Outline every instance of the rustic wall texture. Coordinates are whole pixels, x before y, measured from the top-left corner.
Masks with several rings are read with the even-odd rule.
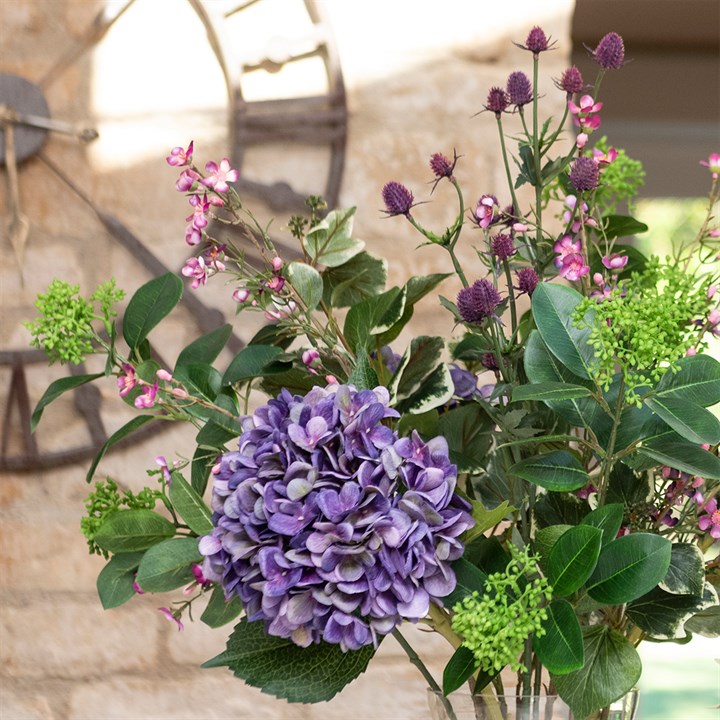
[[[5,720],[129,720],[282,719],[323,720],[368,718],[406,720],[425,718],[424,682],[392,639],[385,641],[368,672],[331,702],[317,706],[289,706],[244,685],[224,670],[200,670],[199,664],[224,649],[224,633],[190,622],[181,634],[156,611],[175,598],[141,596],[121,608],[104,613],[96,596],[95,579],[104,562],[88,555],[78,528],[86,492],[83,464],[0,475],[0,716]],[[418,200],[429,200],[429,156],[438,151],[463,155],[456,172],[471,207],[483,193],[496,193],[506,202],[494,117],[478,113],[490,88],[516,69],[530,70],[530,55],[513,46],[538,22],[557,40],[557,49],[543,56],[544,113],[558,115],[564,99],[550,82],[567,66],[572,0],[481,2],[474,0],[329,0],[326,4],[339,44],[349,95],[349,141],[340,204],[357,205],[356,234],[393,265],[390,282],[397,285],[409,274],[446,271],[449,263],[433,247],[414,250],[419,236],[400,218],[382,219],[380,189],[391,178],[411,186]],[[112,275],[130,292],[149,277],[146,271],[111,239],[92,212],[35,157],[20,168],[20,196],[31,226],[21,275],[5,229],[10,212],[3,173],[0,195],[1,250],[0,277],[1,351],[25,349],[29,335],[20,323],[34,316],[33,300],[55,276],[80,283],[85,293]],[[45,153],[103,208],[110,209],[176,268],[183,258],[184,201],[173,190],[174,176],[162,160],[167,149],[194,136],[179,111],[139,136],[131,149],[139,150],[157,135],[156,150],[141,158],[104,142],[100,151],[56,135],[47,142]],[[139,0],[132,12],[156,13],[144,24],[156,38],[125,38],[125,55],[115,60],[120,79],[93,75],[101,56],[86,56],[48,87],[46,96],[53,115],[113,126],[96,106],[96,96],[128,91],[140,116],[144,100],[156,104],[162,85],[143,86],[143,74],[169,58],[156,56],[158,39],[169,31],[158,11],[176,15],[182,0]],[[56,59],[76,43],[101,4],[93,0],[4,0],[0,5],[0,71],[39,80]],[[155,456],[188,453],[188,438],[177,430],[106,456],[97,477],[111,476],[133,490],[142,487]],[[43,450],[57,450],[83,443],[87,431],[69,398],[47,411],[39,438]],[[451,220],[454,206],[450,190],[439,187],[430,203],[416,209],[419,221],[441,232]],[[449,652],[442,639],[408,629],[438,677]],[[182,42],[193,35],[177,34],[169,68],[182,78],[197,58]],[[65,374],[65,368],[37,366],[28,376],[31,399],[36,402],[49,381]],[[189,320],[180,312],[163,350],[170,359],[193,333]],[[223,157],[228,138],[200,132],[200,158]],[[3,419],[8,455],[22,448],[18,417],[12,412]],[[444,330],[449,318],[431,301],[415,326]],[[111,405],[104,418],[111,430],[125,420],[113,410],[116,390],[111,378],[100,393]],[[470,278],[475,257],[472,229],[461,254]],[[8,405],[9,368],[1,368],[0,406]],[[189,81],[167,104],[201,91]],[[451,297],[458,289],[450,285],[442,290]]]

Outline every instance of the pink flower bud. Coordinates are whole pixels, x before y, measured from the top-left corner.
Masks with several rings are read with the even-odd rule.
[[[249,298],[250,292],[244,288],[240,288],[235,290],[232,294],[232,298],[235,302],[240,303],[244,303]]]
[[[274,271],[279,271],[282,267],[283,262],[281,258],[276,256],[272,260],[272,266]]]
[[[712,299],[717,291],[717,285],[713,284],[708,288],[707,297],[708,299]]]
[[[595,285],[602,286],[604,282],[604,280],[603,275],[600,273],[595,273],[593,276],[593,281]]]
[[[583,132],[584,133],[579,133],[576,139],[576,147],[579,149],[583,149],[589,139],[587,134]]]
[[[172,376],[167,370],[160,368],[156,373],[157,378],[161,380],[169,382],[170,381],[172,381]]]
[[[177,387],[170,390],[171,394],[175,397],[179,399],[188,399],[188,393],[185,389]]]
[[[694,356],[698,353],[697,352],[696,348],[692,347],[686,351],[685,356],[687,357]]]
[[[325,378],[327,384],[333,384],[338,382],[334,375],[326,375]]]
[[[512,225],[513,232],[514,231],[518,233],[522,233],[527,232],[528,228],[528,225],[523,223],[517,222]]]

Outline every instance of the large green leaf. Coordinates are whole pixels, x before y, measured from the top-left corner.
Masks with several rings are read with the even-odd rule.
[[[151,415],[141,415],[132,419],[111,435],[101,447],[96,456],[92,462],[86,475],[86,483],[91,482],[98,464],[102,459],[110,447],[129,436],[148,423],[157,420],[157,416]]]
[[[103,377],[104,373],[77,375],[61,378],[51,383],[37,404],[32,414],[30,426],[31,431],[34,432],[46,407],[61,395],[67,391],[78,387]]]
[[[204,535],[210,533],[213,528],[210,511],[201,497],[179,472],[172,472],[172,481],[169,486],[169,497],[173,507],[186,523],[191,530],[198,535]]]
[[[176,369],[181,366],[201,363],[210,364],[217,358],[225,346],[232,332],[232,326],[229,324],[225,324],[194,340],[180,352],[175,365]]]
[[[397,399],[403,399],[408,397],[419,388],[423,381],[440,362],[445,346],[444,338],[433,336],[418,336],[413,338],[393,377],[389,386],[390,392],[394,394]]]
[[[452,568],[456,578],[456,585],[454,590],[448,595],[442,599],[445,607],[451,608],[466,597],[476,591],[482,594],[485,589],[485,585],[488,575],[475,565],[464,558],[460,558],[452,563]]]
[[[636,476],[632,469],[620,463],[616,463],[611,472],[608,485],[607,501],[612,504],[617,503],[627,507],[646,501],[651,492],[650,479],[646,473]]]
[[[313,644],[303,649],[290,640],[267,635],[263,622],[248,622],[242,619],[235,627],[227,643],[227,650],[202,665],[207,668],[227,666],[249,685],[260,688],[266,693],[292,702],[315,703],[329,700],[365,670],[375,651],[371,644],[354,651],[343,652],[339,645],[325,643]]]
[[[219,448],[212,448],[200,445],[196,448],[191,465],[191,486],[199,496],[203,495],[206,489],[209,476],[212,468],[216,462]]]
[[[701,594],[673,594],[657,588],[628,604],[626,611],[629,618],[642,630],[654,639],[662,640],[683,639],[686,635],[685,625],[695,614],[718,604],[718,594],[710,584],[706,583]]]
[[[101,603],[104,609],[110,609],[120,606],[136,595],[136,591],[133,585],[135,578],[135,572],[139,565],[144,553],[140,552],[115,554],[101,571],[98,576],[96,586]]]
[[[491,435],[492,421],[488,415],[479,404],[471,403],[462,405],[440,415],[438,425],[438,432],[447,439],[451,461],[456,464],[459,472],[478,472],[486,465],[486,455],[492,441]]]
[[[310,311],[314,310],[319,304],[322,299],[323,291],[323,281],[319,272],[313,267],[305,263],[298,261],[293,261],[287,265],[286,272],[288,279],[304,304],[306,309]]]
[[[400,321],[404,313],[407,296],[407,288],[394,287],[379,295],[374,296],[352,306],[346,316],[343,329],[343,333],[350,347],[355,351],[362,347],[367,346],[372,336],[380,335]]]
[[[236,595],[230,601],[226,600],[224,594],[222,587],[216,586],[211,595],[210,600],[202,614],[200,620],[211,628],[217,628],[225,625],[238,617],[243,610],[242,604]]]
[[[582,519],[581,524],[595,527],[603,531],[602,540],[602,545],[605,545],[615,539],[622,523],[624,512],[624,507],[622,503],[611,503],[597,508]]]
[[[695,544],[675,542],[672,546],[670,565],[666,574],[659,587],[663,590],[675,594],[702,595],[705,579],[705,560],[702,552]]]
[[[581,669],[562,675],[551,674],[551,678],[563,700],[569,705],[576,717],[585,718],[593,712],[609,705],[633,689],[640,677],[642,668],[640,659],[636,650],[623,635],[605,625],[596,625],[583,628],[583,638],[585,662]]]
[[[324,293],[323,298],[326,304],[333,307],[348,307],[381,293],[384,288],[387,278],[387,261],[373,256],[364,251],[357,254],[344,264],[324,270],[322,274],[324,286]]]
[[[573,454],[564,450],[560,450],[528,458],[517,463],[508,470],[509,475],[514,475],[534,484],[553,491],[571,491],[583,487],[588,481],[587,472],[578,458]]]
[[[330,267],[341,266],[364,249],[364,242],[352,238],[353,218],[356,208],[346,210],[335,210],[330,212],[316,225],[307,232],[304,243],[304,247],[309,257],[317,263]]]
[[[596,568],[587,583],[587,592],[594,600],[607,604],[621,604],[629,602],[643,595],[659,584],[664,578],[670,563],[672,543],[665,538],[651,533],[634,533],[617,539],[605,545],[600,554]]]
[[[138,569],[136,580],[138,584],[145,592],[165,592],[173,590],[192,581],[194,577],[191,568],[191,564],[200,562],[202,557],[198,549],[198,542],[196,538],[180,537],[165,540],[149,548],[145,554]]]
[[[647,406],[675,431],[687,440],[693,443],[715,445],[720,442],[720,421],[709,411],[704,408],[685,399],[669,396],[655,397],[646,398],[644,402]]]
[[[454,387],[448,366],[442,362],[425,378],[418,390],[405,400],[398,404],[398,410],[403,413],[420,414],[441,406],[450,401],[453,396]]]
[[[522,385],[514,389],[512,395],[512,402],[518,402],[531,400],[536,401],[543,401],[564,400],[590,396],[591,392],[587,387],[560,382],[546,382],[527,385]]]
[[[94,539],[97,545],[102,549],[111,553],[125,553],[146,550],[156,544],[171,537],[175,534],[175,527],[173,523],[152,510],[146,509],[119,510],[109,515],[95,534]]]
[[[608,215],[603,218],[604,222],[604,233],[607,239],[636,235],[637,234],[647,232],[648,227],[645,223],[641,222],[630,216],[620,215]]]
[[[705,407],[709,407],[720,402],[720,362],[708,355],[701,354],[682,358],[678,363],[679,369],[676,373],[669,369],[662,377],[655,391],[655,397],[671,397],[687,401]]]
[[[372,389],[377,387],[379,383],[377,375],[369,360],[367,353],[361,349],[358,355],[354,369],[348,379],[348,383],[355,386],[357,390]]]
[[[183,290],[182,280],[174,273],[169,272],[151,280],[137,290],[129,302],[124,315],[122,327],[124,339],[132,350],[136,349],[145,339],[153,328],[170,313],[180,300]]]
[[[720,637],[720,605],[716,604],[705,609],[696,614],[685,623],[685,629],[690,632],[699,634],[705,637],[714,638]]]
[[[472,651],[464,645],[460,645],[453,654],[444,669],[443,674],[443,693],[447,695],[462,686],[474,673],[478,669],[478,664]]]
[[[574,374],[586,379],[592,376],[590,369],[594,360],[593,348],[589,343],[590,327],[576,328],[573,320],[575,309],[582,299],[582,295],[573,289],[566,286],[544,282],[539,284],[532,295],[532,305],[533,317],[541,337],[552,354]],[[588,325],[594,321],[594,313],[588,310],[582,322]]]
[[[584,649],[582,631],[572,606],[565,599],[553,599],[547,608],[548,618],[541,624],[546,634],[533,636],[533,648],[539,660],[548,671],[557,675],[564,675],[582,668],[584,664]]]
[[[264,345],[254,344],[243,348],[230,363],[222,378],[222,385],[228,385],[249,380],[263,375],[268,365],[282,352],[281,348],[274,345]]]
[[[601,529],[587,525],[579,525],[570,529],[558,538],[552,547],[547,563],[548,579],[552,586],[554,594],[560,596],[570,595],[580,588],[590,576],[595,568],[600,552],[603,534]]]
[[[720,479],[720,460],[717,456],[698,446],[688,442],[676,441],[678,442],[648,443],[639,448],[638,453],[654,460],[656,464],[663,465],[694,475],[698,475],[707,479],[716,480]]]
[[[504,520],[515,508],[509,505],[509,501],[504,501],[497,507],[490,509],[485,508],[482,502],[478,500],[470,500],[472,507],[472,516],[476,524],[463,534],[463,542],[466,544],[481,536],[488,530],[494,527]]]

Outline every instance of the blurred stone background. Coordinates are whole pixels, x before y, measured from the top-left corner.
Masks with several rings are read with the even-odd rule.
[[[246,687],[225,670],[201,670],[198,665],[224,649],[225,633],[194,622],[179,634],[156,610],[176,597],[141,596],[119,609],[103,612],[95,591],[95,579],[104,561],[87,555],[79,524],[88,487],[83,482],[87,463],[0,473],[0,716],[3,720],[418,719],[426,717],[425,684],[392,638],[384,642],[368,672],[327,705],[291,706]],[[420,239],[402,218],[383,219],[380,191],[386,181],[396,179],[412,188],[418,201],[430,200],[428,162],[433,152],[462,154],[456,172],[470,208],[484,192],[509,202],[499,161],[496,121],[488,114],[479,114],[490,86],[503,85],[510,71],[522,69],[531,75],[531,56],[510,42],[522,42],[536,23],[558,42],[542,56],[541,89],[544,116],[559,116],[565,97],[551,83],[571,61],[574,0],[506,0],[503,4],[475,0],[325,0],[325,17],[329,20],[344,71],[349,116],[346,161],[340,190],[340,207],[358,206],[354,233],[391,263],[390,285],[409,275],[451,269],[444,256],[430,246],[413,252]],[[187,202],[173,189],[176,173],[164,163],[168,149],[195,139],[197,161],[218,160],[231,152],[222,76],[205,41],[204,30],[186,0],[137,0],[96,47],[56,76],[50,76],[45,91],[52,117],[84,122],[100,130],[100,139],[85,147],[67,136],[51,135],[42,152],[99,208],[116,215],[143,243],[175,270],[188,254],[183,240]],[[3,421],[3,460],[23,451],[23,433],[10,389],[12,352],[27,349],[29,335],[21,323],[34,317],[33,301],[55,276],[81,285],[86,295],[112,275],[130,293],[151,276],[145,266],[110,237],[92,209],[37,157],[20,165],[19,192],[30,226],[25,256],[20,266],[7,235],[11,198],[0,176],[0,350],[7,363],[0,368],[0,405],[7,407]],[[37,83],[80,42],[103,3],[96,0],[5,0],[0,4],[0,73],[12,73]],[[141,489],[158,453],[170,459],[191,453],[189,438],[181,430],[110,453],[101,463],[96,478],[111,476],[127,488]],[[247,153],[242,169],[256,177],[293,180],[300,187],[316,191],[328,162],[327,150],[275,147]],[[80,446],[88,441],[88,430],[69,396],[45,413],[37,441],[42,454]],[[254,22],[246,41],[271,42],[292,32],[299,0],[263,0],[250,10]],[[688,164],[717,151],[717,93],[705,93],[705,111],[693,115],[692,141],[705,149]],[[454,219],[454,193],[438,186],[431,202],[416,209],[424,226],[441,231]],[[178,311],[161,351],[171,361],[197,331],[187,310]],[[408,629],[438,678],[449,652],[442,639]],[[112,378],[101,389],[103,419],[110,432],[127,420]],[[35,365],[27,373],[28,390],[33,403],[49,383],[68,369]],[[414,330],[433,327],[439,334],[447,330],[448,316],[433,302],[425,302]],[[306,80],[292,75],[286,85],[264,87],[257,73],[248,78],[247,93],[284,94]],[[229,289],[221,284],[201,290],[207,302],[233,317]],[[623,32],[606,13],[591,24],[595,41],[611,29]],[[468,228],[461,258],[468,269],[476,262],[473,231]],[[603,116],[622,127],[623,108],[607,102]],[[243,314],[235,322],[239,334],[248,337],[255,324]],[[603,81],[608,95],[620,74]],[[458,289],[450,284],[442,292],[451,298]],[[707,37],[706,22],[692,26]],[[282,217],[272,226],[283,232]]]

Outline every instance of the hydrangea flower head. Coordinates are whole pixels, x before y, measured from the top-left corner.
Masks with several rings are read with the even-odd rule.
[[[425,442],[417,435],[402,439],[385,423],[399,414],[388,406],[389,394],[384,387],[364,391],[336,383],[298,397],[285,390],[243,421],[238,451],[224,454],[214,474],[212,501],[214,531],[200,539],[204,577],[221,584],[227,598],[240,597],[250,621],[263,620],[269,635],[288,638],[302,647],[322,641],[338,644],[346,651],[374,643],[406,619],[417,621],[427,615],[430,601],[445,597],[457,584],[450,563],[463,554],[459,535],[474,524],[468,503],[455,494],[456,468],[449,459],[447,442],[441,437]]]

